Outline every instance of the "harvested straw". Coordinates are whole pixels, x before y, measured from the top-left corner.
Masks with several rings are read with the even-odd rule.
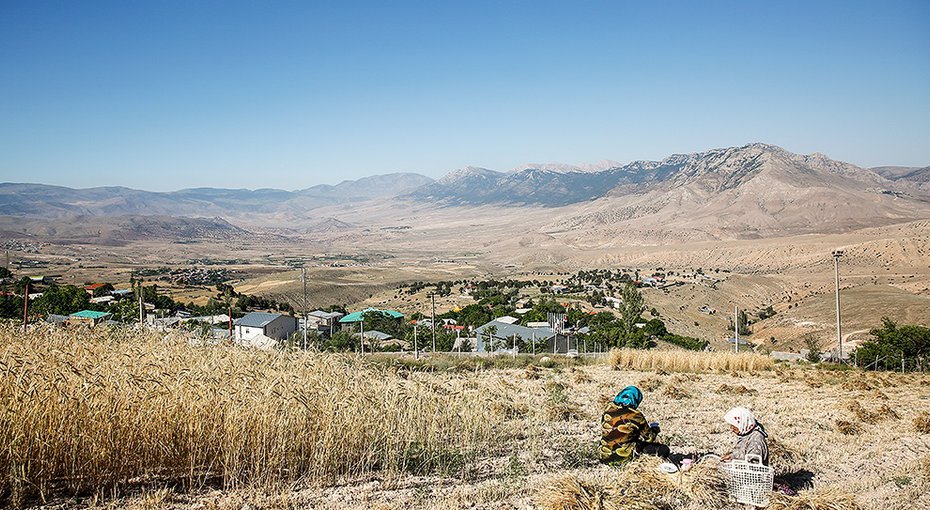
[[[849,391],[869,391],[877,389],[863,378],[856,378],[851,380],[845,381],[842,385],[842,389]]]
[[[859,401],[855,400],[847,401],[846,408],[861,422],[875,424],[887,420],[895,420],[900,419],[900,415],[886,404],[882,404],[876,411],[870,411],[864,408]]]
[[[752,353],[675,351],[638,350],[634,349],[611,350],[608,360],[609,365],[619,370],[657,371],[662,370],[670,372],[710,372],[723,370],[728,371],[736,370],[740,371],[769,370],[773,368],[774,364],[771,358],[763,355]]]
[[[727,395],[757,395],[758,391],[748,388],[743,385],[735,385],[731,386],[726,384],[722,384],[718,387],[717,392],[718,394]]]
[[[727,503],[727,495],[725,479],[715,464],[704,464],[696,466],[688,472],[670,475],[660,472],[657,468],[661,460],[646,455],[617,470],[612,469],[585,476],[565,476],[554,479],[542,490],[535,503],[545,510],[605,509],[657,510],[683,507],[702,508],[719,508]]]
[[[802,467],[801,462],[801,456],[800,452],[782,441],[770,436],[768,440],[768,445],[770,461],[771,466],[777,475],[785,474],[796,471]]]
[[[643,391],[652,391],[657,389],[664,384],[663,380],[657,377],[648,377],[640,380],[636,385]]]
[[[632,501],[648,501],[665,508],[675,508],[691,504],[706,508],[720,508],[727,500],[726,483],[723,475],[713,463],[697,465],[688,472],[668,475],[659,471],[658,466],[662,461],[655,457],[643,456],[621,470],[619,482],[623,495]]]
[[[896,411],[886,404],[882,404],[876,412],[874,413],[878,421],[891,420],[896,420],[900,419],[900,415]]]
[[[525,369],[523,376],[526,379],[531,380],[535,380],[540,378],[540,374],[541,370],[534,365],[530,364]]]
[[[622,508],[615,503],[616,495],[607,488],[597,482],[586,480],[582,480],[575,476],[567,475],[555,479],[549,482],[540,492],[536,502],[539,507],[548,510],[618,510]]]
[[[823,490],[803,491],[794,497],[784,495],[780,493],[773,493],[769,508],[773,510],[861,510],[852,494],[833,489],[834,490]]]
[[[842,420],[836,420],[834,423],[834,428],[839,432],[845,435],[855,435],[861,433],[862,430],[860,425],[848,421]]]
[[[672,399],[679,400],[686,399],[691,397],[691,393],[684,387],[680,385],[668,385],[663,389],[662,394],[664,396]]]
[[[857,400],[852,400],[847,402],[846,409],[853,414],[858,421],[866,423],[876,423],[877,419],[878,419],[876,414],[866,410]]]
[[[916,432],[923,434],[930,434],[930,412],[923,411],[916,416],[913,420],[913,425]]]
[[[573,369],[573,380],[575,384],[582,384],[587,383],[592,381],[592,379],[584,370],[578,369]]]

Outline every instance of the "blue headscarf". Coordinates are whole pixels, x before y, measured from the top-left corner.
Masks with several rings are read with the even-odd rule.
[[[614,403],[619,406],[623,406],[635,409],[637,409],[643,398],[642,392],[635,386],[628,386],[621,391],[614,399]]]

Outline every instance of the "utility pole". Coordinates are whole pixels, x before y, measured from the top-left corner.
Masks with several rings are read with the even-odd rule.
[[[435,318],[435,293],[430,293],[432,306],[431,319],[432,341],[432,352],[435,353],[436,351],[436,332],[435,325],[436,327]]]
[[[735,344],[735,352],[739,353],[739,314],[738,305],[735,308],[734,322]]]
[[[414,326],[414,349],[415,359],[419,359],[417,336],[418,325],[415,321]]]
[[[364,311],[363,311],[361,316],[360,327],[360,349],[362,354],[364,354]]]
[[[306,350],[307,346],[308,313],[307,310],[307,291],[306,268],[302,267],[303,295],[303,349]]]
[[[228,334],[231,341],[233,338],[233,328],[232,309],[231,302],[229,302],[228,305]]]
[[[24,333],[27,331],[28,317],[29,288],[29,282],[26,282],[24,292],[24,304],[23,325],[23,329]]]
[[[833,250],[832,255],[834,260],[835,278],[835,291],[836,313],[836,326],[838,346],[839,356],[839,361],[842,362],[843,356],[841,321],[840,292],[839,281],[838,262],[840,258],[844,254],[844,250]]]
[[[144,300],[143,296],[144,292],[144,287],[140,285],[139,288],[140,289],[139,296],[139,301],[140,315],[139,313],[140,326],[144,326]]]

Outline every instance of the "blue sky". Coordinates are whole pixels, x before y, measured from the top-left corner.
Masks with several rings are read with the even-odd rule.
[[[783,2],[504,1],[434,2],[269,2],[13,1],[0,1],[0,181],[49,183],[78,187],[120,185],[160,191],[200,186],[295,189],[380,173],[410,170],[435,177],[470,164],[504,171],[526,162],[580,163],[608,159],[624,162],[760,141],[802,153],[819,152],[860,165],[930,166],[930,2],[787,1]]]

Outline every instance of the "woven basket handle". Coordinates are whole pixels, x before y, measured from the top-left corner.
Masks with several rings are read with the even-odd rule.
[[[745,461],[750,464],[753,464],[753,460],[756,460],[755,464],[761,465],[763,464],[762,460],[762,456],[754,454],[746,454],[745,457]]]

